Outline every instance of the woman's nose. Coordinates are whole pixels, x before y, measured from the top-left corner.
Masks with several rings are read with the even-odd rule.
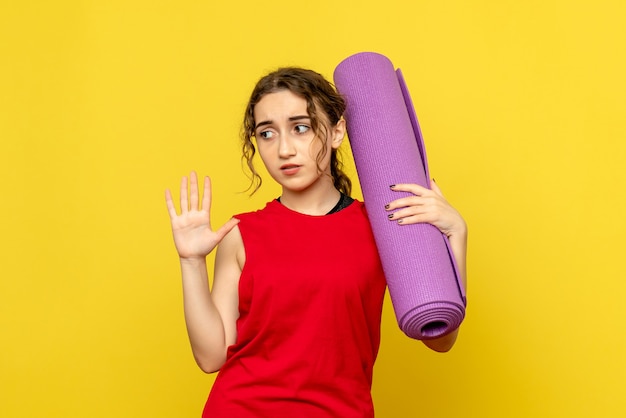
[[[282,158],[287,158],[292,156],[296,154],[296,150],[292,139],[287,135],[281,135],[279,141],[279,156]]]

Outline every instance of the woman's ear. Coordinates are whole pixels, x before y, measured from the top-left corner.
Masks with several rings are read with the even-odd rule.
[[[338,149],[342,143],[346,133],[346,125],[345,121],[342,117],[332,129],[332,138],[331,145],[333,149]]]

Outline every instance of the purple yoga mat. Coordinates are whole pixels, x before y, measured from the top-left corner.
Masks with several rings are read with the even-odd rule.
[[[444,335],[460,326],[465,314],[465,294],[447,238],[435,227],[429,224],[400,225],[389,220],[384,205],[409,193],[390,191],[389,185],[401,183],[414,183],[430,188],[429,174],[423,139],[408,90],[401,74],[385,56],[375,53],[360,53],[344,59],[335,69],[334,79],[337,90],[348,100],[345,116],[351,146],[369,218],[382,263],[399,327],[412,339],[431,339]]]

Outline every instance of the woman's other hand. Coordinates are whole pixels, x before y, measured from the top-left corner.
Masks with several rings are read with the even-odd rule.
[[[444,234],[449,238],[456,236],[463,236],[467,234],[467,227],[465,221],[457,210],[450,205],[439,188],[434,181],[431,181],[432,190],[416,184],[398,184],[391,186],[391,190],[396,191],[408,192],[413,194],[413,196],[402,197],[391,202],[385,207],[389,214],[389,219],[403,225],[419,223],[429,223],[435,226]]]

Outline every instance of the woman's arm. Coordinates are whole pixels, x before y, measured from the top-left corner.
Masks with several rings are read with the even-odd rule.
[[[411,192],[413,196],[404,197],[389,203],[385,208],[389,211],[394,211],[389,219],[403,225],[419,223],[429,223],[435,226],[448,237],[450,244],[464,288],[467,286],[466,271],[467,238],[468,234],[467,226],[460,213],[449,204],[434,181],[431,181],[432,190],[415,184],[398,184],[391,187],[395,191]],[[423,341],[426,346],[438,352],[445,352],[451,349],[455,342],[458,334],[458,328],[444,336],[434,339]]]
[[[232,219],[215,231],[211,229],[209,212],[211,200],[210,180],[205,176],[203,198],[200,203],[196,172],[192,172],[189,181],[189,197],[187,193],[188,179],[184,177],[181,183],[180,197],[181,213],[177,214],[170,191],[166,190],[166,202],[171,221],[174,240],[180,259],[183,287],[184,311],[188,334],[196,362],[204,372],[212,372],[218,370],[225,360],[227,346],[232,344],[236,317],[233,312],[237,310],[236,282],[239,276],[234,276],[232,263],[238,264],[231,248],[235,246],[240,233],[233,230],[239,220]],[[216,275],[213,288],[221,289],[213,296],[209,288],[206,261],[206,257],[223,239],[226,249],[216,254]],[[226,234],[234,238],[225,239]],[[222,261],[218,269],[218,258]]]

